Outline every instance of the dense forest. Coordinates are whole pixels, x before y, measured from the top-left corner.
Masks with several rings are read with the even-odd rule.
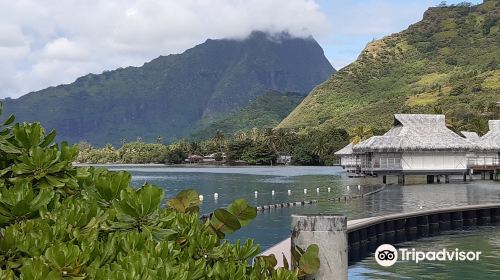
[[[320,129],[303,129],[299,130],[287,129],[261,129],[255,128],[245,131],[240,131],[231,136],[227,136],[219,130],[209,139],[196,141],[182,140],[166,145],[162,144],[162,139],[158,138],[156,143],[146,143],[140,140],[128,143],[124,142],[120,148],[115,148],[109,144],[102,148],[94,148],[87,142],[79,143],[80,151],[77,161],[81,163],[161,163],[174,164],[185,163],[190,156],[201,156],[213,154],[214,163],[243,164],[256,164],[269,165],[276,164],[281,156],[291,156],[291,164],[300,165],[331,165],[335,163],[334,152],[348,144],[354,138],[365,138],[372,135],[374,131],[358,129],[356,134],[348,135],[346,130],[333,127],[327,127]]]

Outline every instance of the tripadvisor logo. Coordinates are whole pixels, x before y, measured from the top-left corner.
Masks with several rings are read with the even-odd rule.
[[[460,251],[457,247],[453,250],[444,249],[437,251],[419,251],[414,248],[410,249],[404,248],[397,249],[393,246],[389,244],[383,244],[378,247],[375,253],[375,259],[378,264],[382,266],[387,267],[394,265],[398,260],[414,262],[418,264],[421,261],[478,261],[482,252],[480,251]]]
[[[389,244],[383,244],[378,247],[375,253],[375,259],[378,264],[382,266],[387,267],[394,265],[398,258],[398,253],[395,247]]]

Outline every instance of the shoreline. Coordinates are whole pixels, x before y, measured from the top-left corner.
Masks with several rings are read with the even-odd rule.
[[[322,167],[320,168],[331,167],[339,167],[339,165],[334,165],[330,166],[324,165],[319,166],[297,165],[242,165],[220,164],[172,164],[150,163],[139,164],[119,163],[106,163],[102,164],[82,163],[72,163],[73,166],[78,167],[141,167],[164,168],[206,168],[264,168],[262,167],[269,168],[315,168]]]

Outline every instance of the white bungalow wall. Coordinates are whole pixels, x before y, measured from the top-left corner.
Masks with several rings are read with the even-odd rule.
[[[467,168],[467,160],[465,152],[434,152],[407,152],[403,153],[402,158],[402,170],[412,170],[416,171],[419,170],[463,170]]]
[[[345,155],[341,156],[341,165],[344,166],[354,166],[358,164],[358,161],[355,155]]]

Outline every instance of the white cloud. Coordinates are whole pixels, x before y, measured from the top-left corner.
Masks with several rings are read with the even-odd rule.
[[[273,32],[285,30],[296,36],[320,36],[328,31],[328,22],[317,4],[312,0],[150,0],[108,0],[104,1],[92,0],[83,1],[75,0],[0,0],[0,58],[2,62],[0,82],[0,97],[12,96],[16,97],[31,91],[62,83],[68,83],[89,72],[97,73],[102,71],[130,65],[139,65],[158,56],[181,52],[210,38],[243,38],[253,30],[263,30]]]
[[[71,41],[66,38],[58,38],[46,44],[41,56],[42,59],[51,60],[84,60],[88,58],[88,54],[86,50],[76,42]]]

